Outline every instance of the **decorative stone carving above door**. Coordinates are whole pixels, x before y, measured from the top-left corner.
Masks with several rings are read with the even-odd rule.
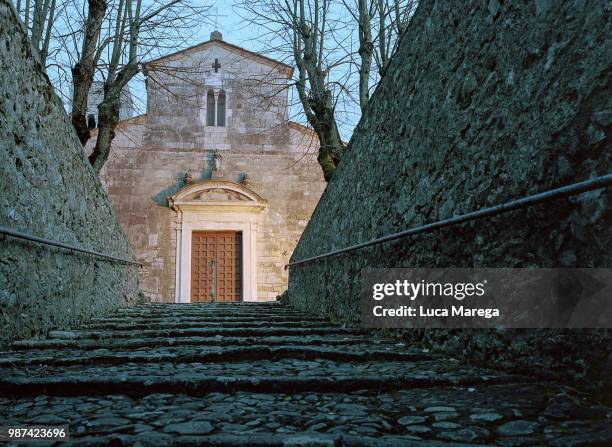
[[[209,201],[230,201],[235,200],[246,201],[250,200],[247,196],[232,190],[221,188],[216,188],[212,189],[208,189],[194,194],[188,200]]]
[[[233,208],[239,209],[243,211],[262,211],[267,205],[267,201],[261,197],[245,185],[240,184],[228,181],[212,180],[204,180],[186,185],[173,196],[168,198],[168,203],[171,209],[178,210],[192,209],[195,207],[207,206],[209,207],[213,205],[226,210]]]

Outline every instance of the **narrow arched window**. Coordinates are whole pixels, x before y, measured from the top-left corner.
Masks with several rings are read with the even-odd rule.
[[[207,93],[207,97],[206,101],[207,107],[206,106],[207,114],[207,126],[215,126],[215,99],[213,89],[209,89]]]
[[[218,97],[217,110],[217,126],[225,127],[226,102],[226,96],[224,90],[220,90]]]

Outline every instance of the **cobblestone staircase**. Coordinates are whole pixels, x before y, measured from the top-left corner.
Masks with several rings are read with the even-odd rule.
[[[612,414],[607,407],[589,403],[573,390],[559,385],[467,365],[457,360],[406,347],[391,340],[331,324],[322,319],[306,316],[279,303],[214,305],[147,305],[123,309],[111,316],[100,318],[75,331],[52,331],[47,338],[16,342],[12,351],[0,354],[0,425],[69,425],[71,440],[60,444],[80,446],[100,445],[337,446],[465,446],[469,445],[536,446],[612,446]]]

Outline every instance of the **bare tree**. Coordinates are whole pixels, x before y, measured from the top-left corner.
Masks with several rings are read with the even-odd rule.
[[[141,62],[150,57],[154,57],[186,44],[192,34],[205,20],[204,14],[208,7],[199,0],[17,0],[15,5],[28,31],[33,45],[39,49],[42,61],[48,68],[53,67],[57,70],[56,80],[69,83],[70,94],[65,94],[66,86],[56,85],[58,92],[66,98],[70,98],[72,123],[83,146],[90,139],[91,135],[87,120],[88,97],[94,80],[99,78],[104,82],[103,101],[98,107],[98,135],[94,149],[88,160],[98,173],[107,160],[119,117],[121,94],[128,84],[141,70]],[[48,58],[53,48],[53,58]]]
[[[296,68],[293,82],[299,103],[308,123],[317,134],[320,145],[318,157],[325,179],[329,181],[341,158],[344,146],[340,137],[338,119],[354,104],[359,107],[360,113],[365,111],[372,89],[376,85],[397,45],[399,36],[416,8],[417,0],[239,0],[238,7],[245,13],[243,17],[264,31],[260,37],[266,51],[283,60],[287,60]],[[339,106],[345,107],[344,111],[339,111]]]
[[[120,0],[113,16],[112,31],[99,48],[108,48],[108,56],[106,60],[104,78],[104,97],[98,108],[98,133],[95,146],[88,159],[98,173],[108,158],[112,141],[115,136],[115,130],[119,120],[121,93],[133,77],[141,71],[140,59],[151,51],[151,45],[157,45],[157,51],[164,40],[173,39],[175,45],[183,40],[179,33],[192,26],[204,10],[201,6],[193,6],[189,0],[153,1],[143,5],[143,0]]]
[[[376,63],[380,77],[384,72],[391,57],[396,51],[400,38],[408,24],[418,5],[418,0],[373,0],[376,6],[375,13],[378,19],[376,46],[377,50],[374,53]]]
[[[359,45],[358,49],[359,61],[354,60],[359,76],[359,104],[363,114],[369,101],[371,88],[376,85],[386,69],[391,56],[396,50],[399,39],[416,8],[419,0],[353,0],[353,3],[343,0],[343,4],[358,27]],[[372,76],[372,70],[375,66],[377,75]]]
[[[34,0],[34,3],[30,0],[26,0],[22,4],[22,0],[16,0],[15,7],[22,20],[29,34],[30,40],[34,48],[38,50],[40,61],[45,66],[52,37],[52,32],[55,23],[57,10],[64,5],[61,1],[59,5],[57,0]]]
[[[99,40],[107,9],[107,0],[88,0],[88,13],[85,19],[80,56],[71,68],[72,78],[72,100],[71,121],[82,144],[86,144],[91,136],[90,129],[87,122],[87,110],[88,96],[93,83],[96,70],[104,46]]]
[[[368,0],[356,0],[356,5],[350,4],[345,0],[343,0],[343,4],[357,25],[359,46],[357,52],[360,58],[359,62],[355,63],[359,74],[358,90],[359,100],[359,104],[362,114],[369,100],[370,92],[370,85],[372,65],[372,61],[374,50],[374,45],[372,37],[372,21],[374,17],[374,10],[372,6],[375,2],[368,2]]]
[[[319,140],[319,152],[317,158],[326,180],[330,179],[340,159],[344,147],[341,140],[335,116],[335,110],[339,96],[333,89],[341,88],[344,81],[334,82],[330,76],[334,74],[333,67],[348,62],[337,57],[333,49],[338,47],[333,36],[339,31],[335,28],[344,26],[339,22],[330,20],[332,0],[242,0],[240,7],[249,15],[248,19],[267,32],[260,37],[268,43],[266,51],[281,60],[285,60],[295,67],[295,78],[292,83],[295,89],[297,99],[308,123],[316,133]]]
[[[307,11],[305,5],[305,0],[294,0],[293,8],[289,10],[293,34],[293,52],[298,75],[295,85],[307,119],[317,134],[320,146],[317,159],[323,171],[325,180],[329,181],[341,157],[343,147],[334,114],[334,98],[325,81],[324,62],[324,43],[330,0],[316,0],[308,5],[312,7]]]

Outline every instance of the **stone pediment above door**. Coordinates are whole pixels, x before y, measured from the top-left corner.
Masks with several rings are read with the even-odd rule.
[[[210,188],[194,192],[184,199],[190,201],[216,202],[223,201],[232,201],[236,200],[241,201],[252,201],[252,199],[242,193],[232,190],[224,188]]]
[[[204,180],[187,185],[180,190],[174,195],[168,198],[168,203],[171,208],[177,210],[199,210],[226,211],[235,210],[256,212],[265,209],[268,202],[246,186],[236,183],[228,181],[210,180]]]

